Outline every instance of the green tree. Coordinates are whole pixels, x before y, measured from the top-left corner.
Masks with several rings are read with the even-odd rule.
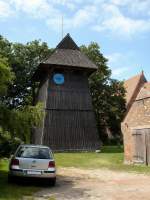
[[[0,111],[1,109],[0,116],[0,127],[1,133],[5,136],[3,133],[6,132],[10,133],[10,139],[12,139],[16,137],[20,139],[26,143],[30,143],[31,136],[31,132],[32,128],[36,126],[37,127],[41,125],[42,119],[44,115],[43,105],[40,103],[35,106],[24,106],[18,109],[11,109],[2,104],[0,106]]]
[[[14,77],[14,75],[10,67],[9,66],[9,65],[6,58],[3,58],[1,55],[0,58],[0,96],[5,95],[6,95],[7,90],[9,85],[11,84]]]
[[[6,58],[3,58],[0,54],[0,153],[2,150],[3,154],[3,155],[8,154],[11,150],[13,145],[19,143],[16,143],[16,138],[19,138],[27,143],[31,142],[30,141],[31,128],[34,126],[39,126],[41,123],[44,113],[43,109],[43,105],[40,103],[35,106],[30,106],[28,105],[16,108],[10,109],[3,99],[7,93],[8,87],[12,84],[15,79],[14,73],[12,71],[8,63]]]
[[[17,43],[11,43],[7,40],[1,36],[0,37],[0,54],[3,56],[7,57],[9,65],[10,65],[12,69],[15,76],[14,84],[9,87],[8,90],[7,94],[3,100],[10,108],[16,108],[16,107],[32,103],[32,78],[33,74],[39,63],[45,59],[49,55],[53,52],[53,49],[49,49],[47,43],[36,40],[25,44]]]
[[[93,104],[95,112],[100,137],[104,143],[108,143],[109,139],[113,139],[116,141],[117,139],[121,139],[121,130],[120,125],[124,115],[125,109],[125,91],[122,82],[115,80],[111,78],[111,71],[108,67],[107,64],[107,60],[100,51],[100,46],[96,43],[91,43],[91,44],[86,47],[87,46],[81,46],[81,50],[98,66],[98,70],[90,76],[89,81],[91,94],[92,96]]]

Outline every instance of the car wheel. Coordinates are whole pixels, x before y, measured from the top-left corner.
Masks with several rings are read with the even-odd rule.
[[[50,179],[50,184],[51,186],[55,186],[56,184],[56,178],[52,178],[54,179]]]

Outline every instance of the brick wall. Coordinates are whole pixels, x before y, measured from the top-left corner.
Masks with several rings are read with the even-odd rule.
[[[146,99],[139,100],[134,102],[122,124],[121,125],[123,135],[124,139],[124,153],[125,163],[131,163],[133,158],[133,150],[134,146],[133,145],[132,130],[135,129],[150,128],[150,98],[146,98]]]

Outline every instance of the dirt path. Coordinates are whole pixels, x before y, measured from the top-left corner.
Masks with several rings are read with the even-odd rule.
[[[64,168],[58,170],[58,178],[57,182],[56,187],[52,188],[46,188],[39,192],[35,194],[35,200],[43,200],[48,199],[51,197],[55,197],[51,199],[60,200],[150,200],[150,176],[129,173],[123,172],[116,172],[102,169],[98,170],[85,170],[74,168]]]

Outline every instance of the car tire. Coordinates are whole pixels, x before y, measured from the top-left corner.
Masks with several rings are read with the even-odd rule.
[[[52,178],[54,179],[50,179],[50,184],[53,188],[56,184],[56,178]]]

